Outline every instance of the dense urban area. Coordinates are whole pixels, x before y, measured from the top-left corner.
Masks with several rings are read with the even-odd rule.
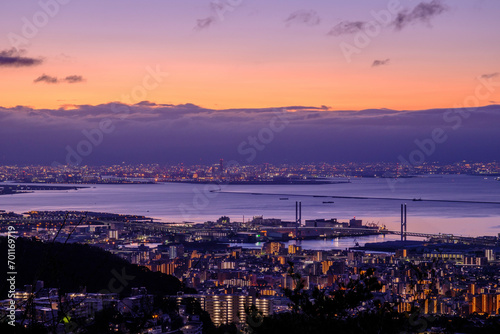
[[[258,216],[242,221],[232,221],[226,216],[202,223],[162,223],[145,216],[83,211],[58,211],[0,212],[0,233],[6,237],[0,241],[5,246],[13,237],[34,260],[40,253],[51,254],[56,265],[52,270],[63,275],[84,275],[91,267],[64,269],[69,265],[52,254],[51,248],[89,246],[97,252],[95,262],[107,254],[115,261],[125,261],[120,265],[111,264],[97,275],[105,282],[99,286],[93,283],[95,276],[80,280],[77,285],[60,285],[60,280],[31,271],[46,262],[47,258],[26,266],[22,283],[3,290],[10,297],[1,301],[2,320],[13,321],[22,329],[53,333],[74,332],[100,333],[111,332],[136,333],[199,333],[274,332],[275,327],[292,326],[287,332],[321,331],[320,326],[350,326],[351,321],[370,324],[371,316],[381,320],[378,328],[388,333],[453,331],[456,326],[474,329],[497,329],[500,325],[500,236],[468,237],[440,234],[411,233],[421,239],[407,240],[406,217],[400,231],[389,231],[385,227],[353,218],[348,221],[328,219],[301,220],[301,203],[297,201],[295,222]],[[453,164],[426,163],[416,166],[399,163],[373,163],[272,165],[268,164],[241,166],[221,159],[217,164],[189,166],[131,165],[97,166],[0,166],[0,196],[35,191],[76,189],[94,184],[114,184],[170,182],[236,184],[305,184],[347,182],[356,177],[407,178],[422,175],[466,174],[500,179],[500,163],[474,163],[465,161]],[[356,242],[351,248],[317,251],[302,248],[301,241],[308,239],[330,239],[398,234],[397,240],[360,245]],[[69,254],[82,258],[67,261],[90,262],[82,250],[70,248]],[[305,317],[293,327],[288,315]],[[28,260],[18,255],[19,265]]]
[[[491,176],[500,176],[500,162],[494,162],[485,163],[479,162],[461,162],[452,164],[424,163],[413,166],[410,162],[392,163],[344,163],[330,164],[326,163],[312,164],[291,164],[275,165],[271,164],[251,165],[240,165],[233,161],[226,162],[221,159],[218,163],[211,165],[196,165],[190,166],[182,165],[163,166],[156,164],[97,166],[77,166],[73,165],[61,166],[0,166],[0,181],[13,181],[29,183],[141,183],[168,182],[200,182],[259,183],[282,183],[327,182],[333,178],[368,177],[410,177],[419,175],[446,174],[461,174]]]
[[[89,255],[92,249],[114,255],[129,265],[139,266],[147,274],[176,278],[178,289],[161,294],[162,288],[141,279],[124,264],[100,269],[109,281],[98,289],[83,281],[79,286],[58,286],[52,276],[35,275],[16,287],[13,297],[15,309],[8,298],[0,302],[4,320],[14,308],[17,325],[43,332],[201,333],[272,332],[275,326],[295,326],[288,320],[287,315],[303,316],[298,327],[286,331],[314,330],[323,325],[349,326],[351,320],[362,326],[367,321],[367,327],[384,328],[385,333],[416,332],[439,333],[468,328],[498,330],[500,311],[500,246],[498,237],[456,239],[445,235],[430,237],[423,241],[401,239],[345,249],[322,251],[301,249],[301,238],[337,238],[385,232],[383,228],[363,224],[361,220],[352,219],[347,222],[319,219],[301,223],[255,217],[245,222],[232,221],[227,217],[199,224],[160,224],[147,217],[94,212],[66,211],[35,211],[19,213],[1,211],[0,216],[0,231],[5,235],[15,233],[18,245],[24,240],[25,251],[46,245],[56,248],[45,248],[48,259],[56,263],[52,269],[70,275],[75,261],[81,261],[84,267],[86,259],[71,259],[68,265],[51,250],[61,247],[92,246],[84,252]],[[240,243],[255,243],[255,248],[243,248]],[[370,323],[371,316],[380,321],[379,325]],[[309,227],[298,233],[298,227]],[[28,261],[19,255],[17,261]],[[64,253],[74,250],[68,247]]]

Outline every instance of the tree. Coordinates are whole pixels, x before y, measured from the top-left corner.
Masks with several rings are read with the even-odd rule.
[[[381,285],[375,275],[375,269],[369,269],[361,273],[359,279],[352,279],[346,284],[339,284],[338,288],[329,291],[315,288],[312,292],[304,291],[304,284],[301,275],[294,270],[293,263],[289,263],[290,267],[288,273],[295,283],[294,289],[285,289],[284,294],[291,302],[291,311],[272,315],[264,318],[262,322],[256,324],[249,323],[247,317],[247,324],[249,332],[260,333],[330,333],[334,332],[339,333],[400,333],[405,320],[405,316],[394,311],[394,305],[387,302],[381,302],[373,299],[373,292],[381,289]]]

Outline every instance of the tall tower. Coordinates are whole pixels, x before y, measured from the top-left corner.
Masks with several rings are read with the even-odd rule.
[[[301,237],[301,232],[299,229],[299,228],[301,225],[301,202],[297,201],[296,202],[296,232],[295,234],[297,239],[300,239]]]
[[[223,159],[220,159],[219,168],[219,173],[222,174],[223,174]]]
[[[406,202],[405,204],[401,204],[401,241],[406,241],[407,239],[406,233],[407,231],[407,211]]]

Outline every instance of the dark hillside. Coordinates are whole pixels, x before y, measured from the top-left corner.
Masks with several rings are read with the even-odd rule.
[[[46,288],[59,288],[61,293],[81,291],[82,287],[86,287],[86,291],[90,293],[105,290],[127,295],[133,287],[146,287],[148,292],[154,294],[176,294],[181,288],[181,282],[175,277],[158,272],[151,272],[146,268],[131,264],[119,257],[98,248],[87,245],[77,244],[45,243],[29,239],[20,238],[16,239],[16,257],[15,261],[16,273],[16,289],[22,289],[27,284],[35,285],[36,281],[41,280]],[[6,278],[7,268],[7,241],[6,237],[0,237],[0,253],[5,260],[4,267],[0,274],[0,299],[6,298],[7,292]]]

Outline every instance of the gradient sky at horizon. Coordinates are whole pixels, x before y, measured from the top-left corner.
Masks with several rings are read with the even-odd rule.
[[[213,109],[295,106],[326,106],[334,110],[346,109],[385,108],[409,110],[453,107],[475,92],[478,76],[500,73],[499,57],[500,1],[400,1],[400,12],[406,15],[409,23],[399,30],[391,24],[385,26],[348,62],[341,50],[341,42],[353,45],[360,32],[332,35],[327,34],[341,22],[365,22],[373,20],[371,11],[387,10],[390,1],[265,0],[173,1],[152,0],[148,1],[124,0],[119,1],[73,0],[59,7],[57,14],[27,40],[27,45],[12,45],[12,34],[23,36],[24,16],[32,24],[34,15],[43,11],[39,3],[55,3],[55,0],[37,1],[4,1],[0,6],[0,51],[7,55],[13,46],[26,50],[12,57],[42,59],[41,63],[27,66],[8,66],[0,64],[0,106],[8,108],[20,105],[42,108],[58,108],[64,105],[94,105],[114,101],[127,102],[123,95],[130,95],[147,75],[147,67],[159,67],[168,74],[158,87],[147,92],[143,99],[159,103],[177,104],[190,103]],[[435,13],[413,12],[422,3],[438,8]],[[500,102],[500,93],[496,90],[481,106]],[[44,74],[58,83],[34,82]],[[82,80],[71,83],[68,76],[81,76]],[[218,14],[215,3],[225,4]],[[415,19],[412,13],[425,15]]]

